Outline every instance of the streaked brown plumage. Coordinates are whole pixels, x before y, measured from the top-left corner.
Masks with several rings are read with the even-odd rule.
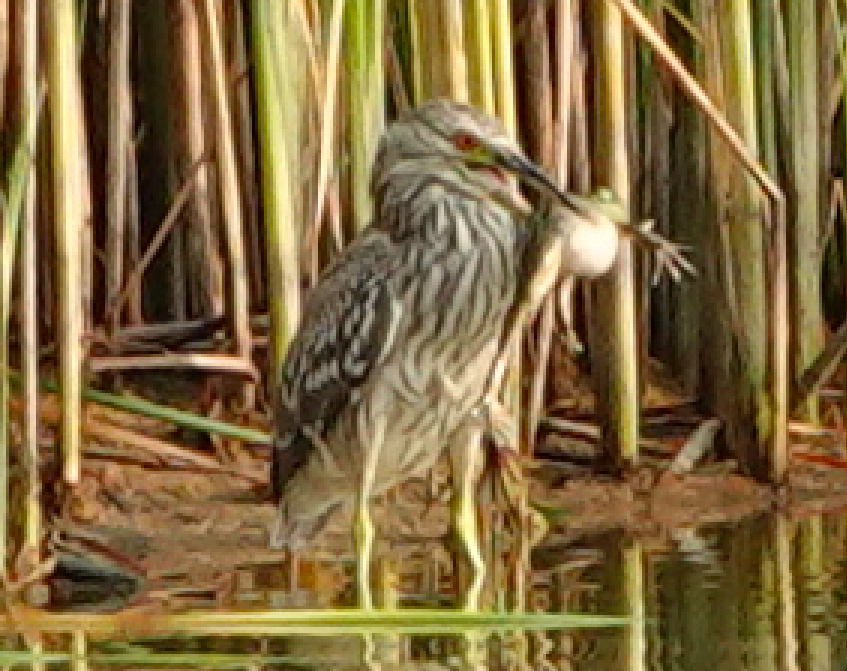
[[[358,500],[360,532],[357,539],[366,563],[372,535],[365,509],[368,499],[405,479],[425,473],[448,445],[462,450],[470,415],[483,402],[494,363],[503,346],[504,328],[523,291],[528,263],[534,273],[541,257],[554,249],[560,265],[565,247],[551,240],[568,240],[576,214],[558,218],[559,225],[531,234],[524,224],[532,211],[509,176],[510,172],[562,200],[567,200],[537,168],[529,163],[498,121],[464,105],[436,99],[416,108],[391,126],[383,137],[372,169],[373,224],[348,246],[324,272],[317,286],[306,298],[300,326],[288,353],[278,398],[272,479],[281,504],[271,544],[296,549],[311,541],[334,507]],[[605,260],[590,272],[604,272],[615,255],[607,248]],[[617,245],[615,232],[602,238],[604,245]],[[360,567],[360,577],[365,583],[367,567]]]
[[[498,167],[480,162],[476,168],[468,168],[464,151],[454,145],[482,137],[511,151],[519,152],[498,122],[469,108],[440,100],[424,105],[390,128],[380,146],[373,173],[374,222],[335,259],[306,300],[301,325],[289,351],[277,408],[274,481],[282,498],[274,544],[296,548],[309,541],[333,506],[353,500],[365,445],[381,442],[372,493],[376,495],[404,479],[427,472],[466,415],[480,402],[487,376],[498,351],[504,318],[514,299],[526,234],[520,224],[530,207]]]

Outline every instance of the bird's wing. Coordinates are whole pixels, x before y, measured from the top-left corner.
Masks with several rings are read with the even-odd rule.
[[[320,439],[324,437],[357,390],[366,383],[373,368],[391,349],[399,316],[399,307],[393,298],[388,280],[398,257],[389,237],[376,229],[370,229],[347,247],[324,272],[319,282],[306,298],[300,325],[287,354],[275,407],[275,435],[271,479],[275,497],[279,497],[289,479],[306,461]]]

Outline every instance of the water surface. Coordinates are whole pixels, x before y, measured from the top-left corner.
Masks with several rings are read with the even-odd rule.
[[[847,513],[838,511],[794,519],[772,513],[738,523],[671,532],[667,537],[633,538],[624,533],[609,533],[564,544],[543,543],[532,551],[532,568],[523,577],[531,610],[549,613],[629,614],[630,625],[599,628],[572,628],[566,619],[529,623],[508,620],[480,622],[475,626],[419,618],[405,623],[401,613],[389,625],[323,623],[278,634],[283,621],[247,622],[237,627],[227,614],[319,603],[323,596],[309,591],[328,589],[334,575],[341,585],[350,565],[331,566],[330,560],[300,567],[301,583],[293,595],[281,568],[264,563],[235,575],[231,597],[214,611],[225,617],[218,627],[155,625],[156,612],[138,619],[158,631],[146,635],[96,631],[100,616],[72,613],[43,632],[7,619],[2,661],[10,668],[156,668],[439,669],[443,668],[608,670],[629,669],[736,671],[758,669],[847,669],[847,625],[845,556],[847,552]],[[400,563],[391,564],[392,596],[401,608],[442,608],[451,603],[450,583],[436,572]],[[509,603],[510,595],[502,590],[491,593],[495,606]],[[203,598],[192,602],[195,613]],[[349,598],[342,588],[339,599]]]

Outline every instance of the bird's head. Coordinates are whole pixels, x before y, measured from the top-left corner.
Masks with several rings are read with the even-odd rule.
[[[382,139],[374,165],[372,180],[373,191],[378,200],[386,187],[394,185],[410,192],[423,180],[436,179],[447,187],[451,186],[473,196],[488,197],[525,210],[526,205],[510,177],[514,176],[520,181],[560,200],[565,196],[540,167],[528,159],[520,147],[508,134],[501,121],[472,107],[445,99],[432,99],[409,111],[389,127]]]

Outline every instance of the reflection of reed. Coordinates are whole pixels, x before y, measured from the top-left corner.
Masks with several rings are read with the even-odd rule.
[[[780,668],[792,671],[798,670],[797,661],[798,642],[796,636],[797,629],[795,600],[791,562],[792,541],[794,534],[794,524],[778,512],[773,519],[773,543],[776,572],[776,591],[777,603],[776,616],[777,628],[776,635]]]
[[[625,668],[631,671],[643,671],[646,667],[645,606],[643,553],[640,543],[636,542],[622,551],[623,605],[622,613],[631,618],[626,637]]]
[[[81,631],[73,631],[72,638],[71,651],[74,657],[71,666],[72,671],[88,671],[89,668],[86,656],[87,652],[87,641],[85,632]]]
[[[391,633],[380,633],[365,637],[364,662],[368,668],[377,671],[398,666],[401,661],[402,638],[399,634]],[[377,603],[380,608],[387,610],[396,610],[399,605],[397,562],[390,558],[380,558],[377,576],[378,580]]]
[[[847,620],[847,591],[845,587],[847,583],[847,514],[833,515],[826,527],[827,537],[827,551],[826,555],[830,566],[830,574],[832,578],[832,587],[830,609],[830,622],[835,623],[842,623],[837,629],[837,634],[833,635],[833,658],[841,660],[847,659],[847,637],[844,624]]]
[[[799,622],[799,636],[804,645],[799,647],[801,668],[828,671],[832,668],[833,659],[827,619],[831,610],[831,594],[829,582],[829,574],[826,569],[826,556],[824,520],[821,516],[816,515],[801,520],[797,537],[798,553],[798,562],[796,579],[797,601],[797,611]]]
[[[365,668],[371,671],[444,671],[455,669],[466,671],[492,671],[496,669],[515,669],[523,667],[508,666],[504,663],[507,656],[501,652],[505,649],[515,649],[510,637],[492,636],[478,632],[470,631],[437,637],[414,637],[406,635],[367,634],[357,637],[346,637],[342,639],[318,637],[299,638],[284,643],[285,656],[316,669],[358,669]]]
[[[34,656],[38,657],[44,653],[44,646],[39,636],[37,640],[32,640],[28,645],[28,649]],[[30,671],[47,671],[47,666],[45,662],[41,661],[33,661],[30,665]]]

